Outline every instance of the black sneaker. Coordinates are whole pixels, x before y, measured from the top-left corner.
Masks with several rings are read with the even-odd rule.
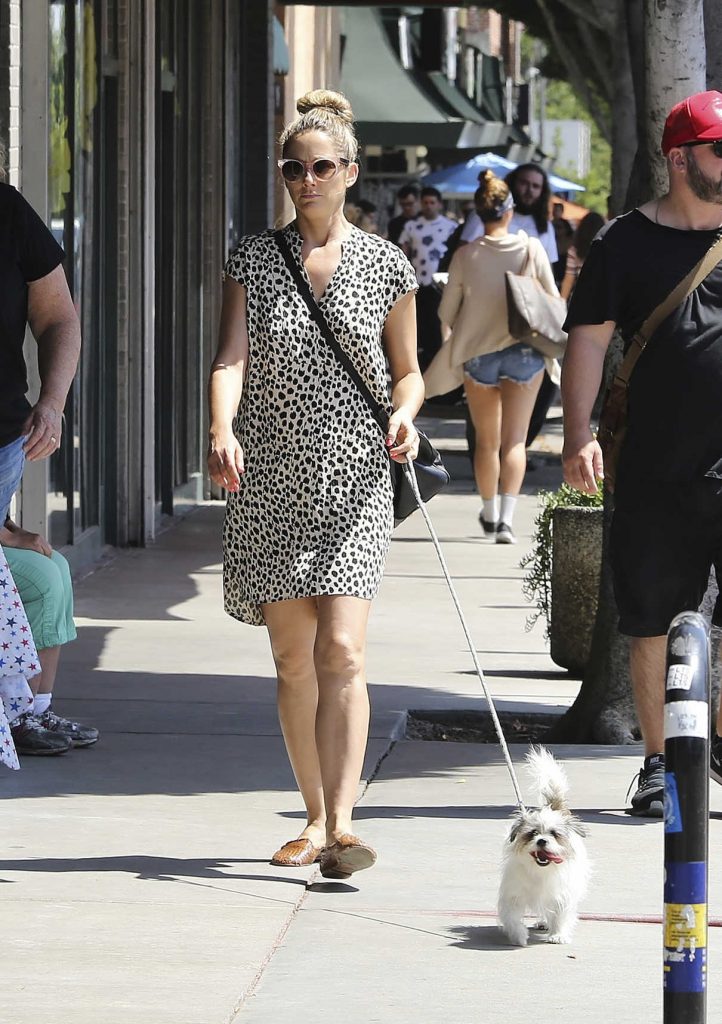
[[[86,747],[92,745],[99,740],[99,729],[59,716],[49,709],[36,719],[44,729],[56,735],[66,737],[74,747]]]
[[[517,544],[516,538],[512,530],[511,526],[504,522],[500,522],[497,527],[496,532],[496,544]]]
[[[66,736],[43,727],[39,719],[30,713],[25,713],[17,718],[11,726],[11,733],[18,755],[25,755],[49,756],[62,754],[71,749],[72,741]]]
[[[497,521],[489,521],[483,518],[483,511],[478,515],[479,522],[483,530],[484,536],[488,539],[493,539],[496,534],[498,523]]]
[[[631,800],[631,807],[628,811],[629,815],[653,818],[664,818],[665,772],[664,754],[654,754],[645,759],[643,767],[633,781],[626,796],[638,779],[638,787]]]
[[[722,785],[722,739],[715,732],[712,738],[710,750],[710,777]]]

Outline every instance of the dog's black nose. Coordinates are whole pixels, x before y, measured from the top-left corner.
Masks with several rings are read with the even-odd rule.
[[[545,838],[541,837],[537,839],[537,846],[543,848],[547,845],[547,841]]]

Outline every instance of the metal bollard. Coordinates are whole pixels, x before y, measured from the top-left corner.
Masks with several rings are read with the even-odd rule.
[[[664,733],[665,737],[665,882],[664,887],[663,1024],[703,1024],[706,1020],[707,960],[707,906],[710,728],[709,688],[710,672],[709,636],[706,623],[700,615],[691,612],[678,615],[669,628],[667,644]]]

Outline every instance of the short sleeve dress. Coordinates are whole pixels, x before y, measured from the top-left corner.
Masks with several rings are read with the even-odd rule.
[[[380,585],[393,522],[391,480],[383,435],[358,389],[326,343],[301,297],[270,231],[243,238],[228,260],[224,272],[247,288],[248,366],[234,431],[243,449],[245,469],[238,492],[229,494],[224,527],[224,602],[227,613],[245,623],[264,625],[260,604],[321,595],[348,595],[372,600]],[[355,228],[343,246],[341,260],[319,303],[336,337],[378,401],[390,409],[382,330],[394,303],[417,287],[414,271],[404,254],[391,243]],[[283,231],[304,275],[300,236],[293,222]]]

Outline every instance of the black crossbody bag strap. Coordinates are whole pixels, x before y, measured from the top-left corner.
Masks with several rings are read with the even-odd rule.
[[[670,294],[653,310],[633,336],[626,354],[615,375],[615,380],[621,385],[627,388],[636,363],[657,329],[666,318],[685,301],[712,272],[722,259],[722,235],[716,239],[702,258],[676,286]]]
[[[308,281],[304,277],[300,267],[293,255],[282,231],[274,231],[274,238],[301,296],[304,300],[315,323],[334,354],[358,388],[376,421],[385,435],[388,431],[389,417],[385,409],[375,398],[351,360],[340,345],[316,301]]]

